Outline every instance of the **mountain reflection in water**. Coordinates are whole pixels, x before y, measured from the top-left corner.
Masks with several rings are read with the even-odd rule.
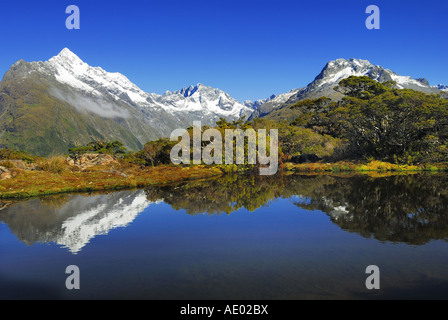
[[[0,212],[0,220],[7,224],[13,233],[23,242],[27,244],[53,242],[67,248],[73,253],[78,253],[94,236],[106,234],[111,230],[120,227],[125,227],[135,219],[151,202],[147,200],[144,191],[126,191],[86,196],[82,195],[61,195],[39,198],[13,204]]]
[[[142,190],[124,191],[105,194],[77,195],[62,195],[38,198],[8,205],[0,204],[0,220],[6,224],[19,240],[29,245],[36,243],[55,243],[66,248],[73,253],[79,253],[95,236],[106,234],[113,229],[126,226],[149,206],[163,201],[176,210],[184,210],[188,215],[205,214],[230,214],[241,208],[254,211],[279,198],[290,199],[295,206],[311,211],[318,210],[326,213],[331,221],[343,230],[356,233],[367,238],[372,237],[381,241],[399,242],[415,245],[422,245],[432,240],[446,240],[448,235],[448,176],[439,174],[435,175],[421,175],[390,176],[374,178],[362,175],[357,176],[329,175],[295,175],[268,177],[251,175],[225,176],[210,180],[189,182],[173,186],[153,187]]]

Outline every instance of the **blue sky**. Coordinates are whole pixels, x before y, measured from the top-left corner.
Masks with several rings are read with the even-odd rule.
[[[22,59],[29,61],[47,60],[67,47],[92,66],[102,66],[106,71],[123,73],[145,91],[159,93],[176,90],[191,84],[201,83],[222,89],[238,100],[265,98],[273,93],[278,94],[307,85],[322,69],[328,61],[340,58],[360,58],[390,69],[402,75],[427,78],[432,86],[441,83],[448,84],[448,0],[407,1],[384,0],[317,0],[313,1],[217,0],[177,1],[128,0],[124,1],[47,0],[35,1],[3,1],[0,10],[0,39],[2,46],[0,53],[0,74],[4,74],[15,61]],[[76,4],[81,12],[81,30],[68,30],[65,26],[66,6]],[[368,30],[365,26],[367,6],[374,4],[381,9],[381,30]]]

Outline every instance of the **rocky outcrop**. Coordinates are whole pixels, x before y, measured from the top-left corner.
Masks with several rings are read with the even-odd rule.
[[[11,167],[20,169],[25,170],[37,170],[37,164],[35,163],[29,163],[22,160],[6,160]]]
[[[33,163],[29,163],[22,160],[4,160],[0,161],[0,180],[5,180],[13,178],[21,172],[25,171],[26,170],[36,170],[38,169],[37,164]]]
[[[113,156],[105,154],[96,154],[93,153],[89,154],[82,154],[77,156],[73,158],[68,158],[67,161],[70,166],[75,166],[82,170],[84,170],[94,166],[111,166],[119,163]]]
[[[4,180],[13,178],[14,174],[13,173],[10,169],[6,168],[7,167],[0,166],[0,180]]]

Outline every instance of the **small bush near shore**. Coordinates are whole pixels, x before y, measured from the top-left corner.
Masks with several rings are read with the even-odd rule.
[[[59,155],[56,155],[52,156],[47,159],[42,160],[38,163],[38,167],[42,170],[48,172],[59,174],[69,170],[69,167],[66,161],[66,157]]]

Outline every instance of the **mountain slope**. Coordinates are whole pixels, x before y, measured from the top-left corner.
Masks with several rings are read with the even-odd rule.
[[[53,153],[66,153],[68,148],[91,141],[93,137],[109,140],[122,140],[130,149],[139,149],[142,145],[144,139],[156,138],[159,134],[156,130],[146,131],[145,124],[139,119],[140,114],[125,104],[119,101],[112,103],[107,95],[97,96],[60,82],[56,79],[57,71],[51,70],[52,64],[19,61],[6,73],[0,85],[0,146],[6,146],[27,151],[39,155],[47,155]]]
[[[262,117],[272,112],[274,109],[283,104],[287,101],[293,96],[299,93],[303,88],[299,89],[289,91],[289,92],[278,95],[273,95],[266,99],[254,101],[245,101],[245,105],[253,109],[254,110],[248,119],[252,119],[258,117]]]

